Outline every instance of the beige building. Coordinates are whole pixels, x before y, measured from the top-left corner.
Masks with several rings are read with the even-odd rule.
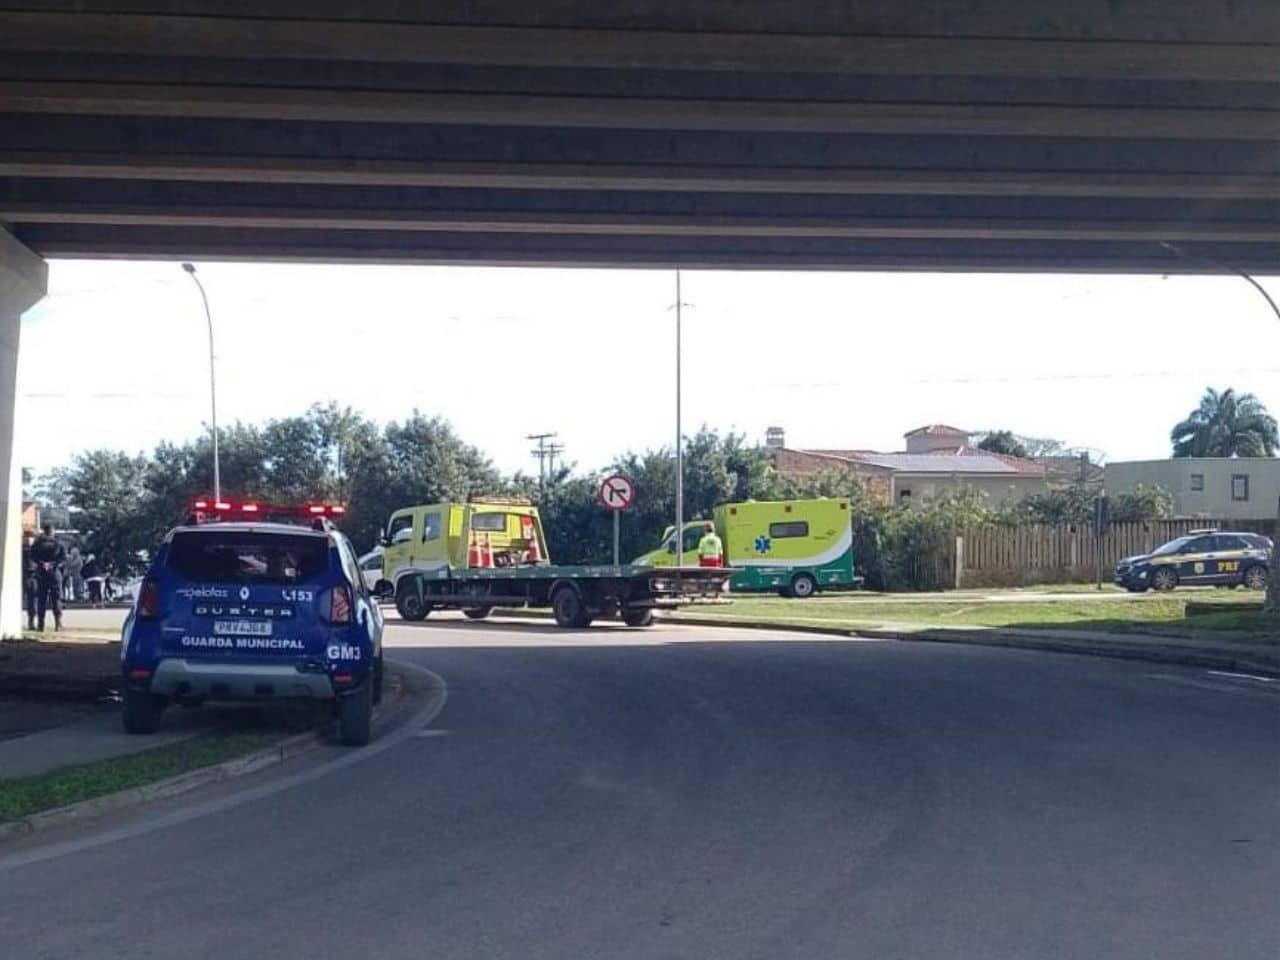
[[[1192,518],[1254,520],[1276,518],[1280,488],[1280,458],[1177,458],[1161,460],[1108,463],[1105,468],[1105,489],[1109,496],[1133,489],[1137,484],[1158,485],[1173,494],[1175,516]]]
[[[993,504],[1016,502],[1050,488],[1045,465],[1036,461],[984,451],[968,446],[968,432],[944,425],[929,425],[905,434],[906,451],[889,453],[865,450],[803,450],[787,448],[780,430],[773,427],[769,444],[774,451],[777,468],[784,474],[798,475],[847,472],[858,477],[871,497],[885,503],[916,503],[948,491],[965,488],[979,492]]]

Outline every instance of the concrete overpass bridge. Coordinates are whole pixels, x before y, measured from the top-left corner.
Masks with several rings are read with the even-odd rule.
[[[0,0],[0,400],[0,475],[17,472],[10,455],[19,315],[43,294],[45,257],[151,257],[455,263],[866,269],[1188,271],[1225,264],[1255,272],[1280,272],[1280,6],[1272,0],[952,0],[593,2],[340,0],[232,2],[228,0]],[[0,633],[17,629],[17,543],[8,535],[0,597]],[[7,534],[17,528],[17,479],[10,483]]]

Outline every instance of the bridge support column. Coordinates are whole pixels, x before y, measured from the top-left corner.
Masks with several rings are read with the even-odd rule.
[[[22,504],[21,464],[15,450],[15,413],[18,358],[21,314],[45,296],[47,288],[47,266],[44,260],[26,248],[0,226],[0,550],[0,637],[20,636],[22,628],[21,516]]]

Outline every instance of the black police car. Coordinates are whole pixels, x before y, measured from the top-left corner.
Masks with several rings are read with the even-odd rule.
[[[352,545],[328,520],[342,508],[313,505],[296,510],[197,501],[193,522],[171,530],[157,552],[123,627],[124,726],[130,734],[156,731],[166,704],[221,700],[307,699],[332,701],[339,721],[340,739],[347,745],[362,745],[370,739],[372,706],[381,699],[383,617],[364,585]]]
[[[1268,538],[1251,533],[1198,530],[1164,544],[1151,553],[1121,559],[1115,570],[1114,581],[1131,591],[1138,592],[1153,589],[1167,591],[1179,585],[1243,585],[1252,589],[1264,589],[1267,585],[1273,545]]]

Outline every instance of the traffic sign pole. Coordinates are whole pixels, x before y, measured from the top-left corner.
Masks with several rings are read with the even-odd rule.
[[[613,566],[620,566],[620,513],[633,505],[635,495],[634,484],[630,477],[622,473],[616,473],[603,478],[597,492],[597,499],[602,506],[613,513]]]

